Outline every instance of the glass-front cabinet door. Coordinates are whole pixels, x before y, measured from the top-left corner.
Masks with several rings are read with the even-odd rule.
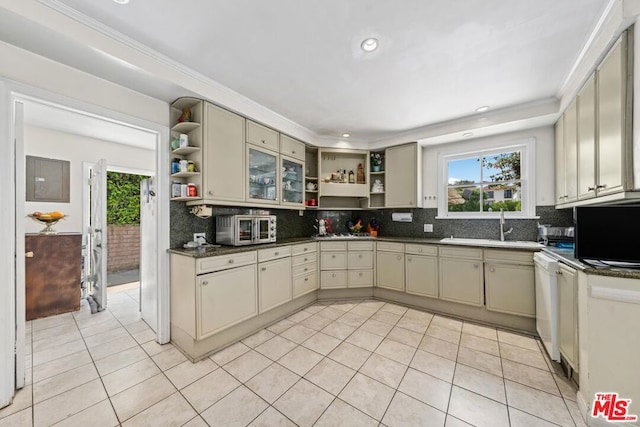
[[[285,156],[281,156],[281,204],[304,206],[304,162],[291,158]]]
[[[247,191],[247,201],[258,203],[278,203],[279,192],[278,185],[279,180],[278,167],[278,154],[268,150],[264,150],[247,144],[247,164],[248,168]]]

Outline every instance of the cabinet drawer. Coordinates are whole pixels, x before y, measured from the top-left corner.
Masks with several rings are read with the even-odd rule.
[[[297,255],[305,253],[313,252],[317,252],[317,247],[315,241],[314,243],[310,243],[294,245],[291,246],[292,250],[292,252],[291,250],[292,255]]]
[[[296,277],[297,276],[303,274],[305,274],[317,271],[317,267],[316,263],[306,263],[308,264],[303,264],[295,266],[292,267],[292,276]]]
[[[305,145],[301,142],[280,133],[280,153],[303,161],[305,160]]]
[[[409,254],[422,255],[437,256],[438,252],[438,247],[434,245],[427,245],[409,244],[405,244],[405,253]]]
[[[404,252],[404,244],[402,243],[379,242],[378,242],[376,246],[378,251],[399,252]]]
[[[373,268],[373,251],[348,251],[348,269],[369,269]]]
[[[347,269],[347,254],[342,252],[321,252],[321,270]]]
[[[461,247],[456,247],[440,246],[439,251],[440,257],[459,258],[471,259],[478,260],[482,260],[483,256],[483,249],[479,248]]]
[[[279,136],[278,132],[265,126],[249,120],[246,120],[246,142],[256,145],[275,151],[279,151]]]
[[[322,271],[320,274],[320,289],[337,288],[347,288],[347,270],[338,270],[336,271]]]
[[[350,251],[354,250],[359,251],[372,251],[373,249],[373,242],[369,241],[362,241],[358,242],[348,242],[348,250]]]
[[[514,263],[526,265],[533,265],[533,252],[525,251],[504,250],[488,249],[484,249],[484,255],[485,261],[491,261],[503,263]]]
[[[262,249],[258,251],[258,261],[260,262],[287,257],[291,255],[291,246],[282,246],[280,247],[266,249]]]
[[[357,270],[355,271],[348,271],[348,288],[361,287],[373,287],[373,270]]]
[[[196,274],[201,274],[216,271],[257,263],[257,255],[256,251],[251,251],[234,254],[210,257],[197,259],[196,264]]]
[[[320,247],[321,251],[346,251],[347,249],[347,242],[322,242],[320,243]]]
[[[315,263],[317,260],[317,254],[315,252],[311,253],[294,256],[292,259],[292,265],[295,266],[307,263]]]
[[[314,272],[294,278],[293,283],[293,296],[294,298],[308,293],[317,289],[317,273]]]

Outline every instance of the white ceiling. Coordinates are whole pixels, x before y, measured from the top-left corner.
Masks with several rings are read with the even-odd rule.
[[[610,0],[348,0],[301,1],[297,0],[210,0],[206,1],[132,0],[125,6],[110,0],[40,0],[46,4],[114,36],[129,40],[145,54],[173,62],[223,85],[322,137],[339,138],[343,132],[350,132],[354,141],[376,142],[440,123],[490,115],[494,112],[555,101]],[[179,87],[160,80],[116,58],[96,52],[77,39],[53,34],[14,14],[0,11],[0,39],[170,102],[178,96],[192,95]],[[363,39],[372,36],[380,39],[380,50],[367,54],[358,47]],[[474,110],[486,104],[492,109],[480,115]]]

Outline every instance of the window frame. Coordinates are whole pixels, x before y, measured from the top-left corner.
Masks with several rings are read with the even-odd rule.
[[[535,180],[531,174],[535,169],[535,138],[526,138],[499,144],[481,147],[477,149],[463,152],[459,150],[453,151],[439,151],[438,156],[438,208],[437,219],[476,219],[499,218],[500,211],[484,212],[448,212],[448,162],[473,157],[481,157],[516,151],[520,151],[520,159],[521,173],[520,177],[522,210],[518,212],[514,211],[504,211],[505,218],[522,219],[537,219],[535,201]]]

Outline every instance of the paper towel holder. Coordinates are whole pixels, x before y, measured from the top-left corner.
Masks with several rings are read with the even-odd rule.
[[[412,222],[412,213],[392,213],[392,221],[397,222]]]

